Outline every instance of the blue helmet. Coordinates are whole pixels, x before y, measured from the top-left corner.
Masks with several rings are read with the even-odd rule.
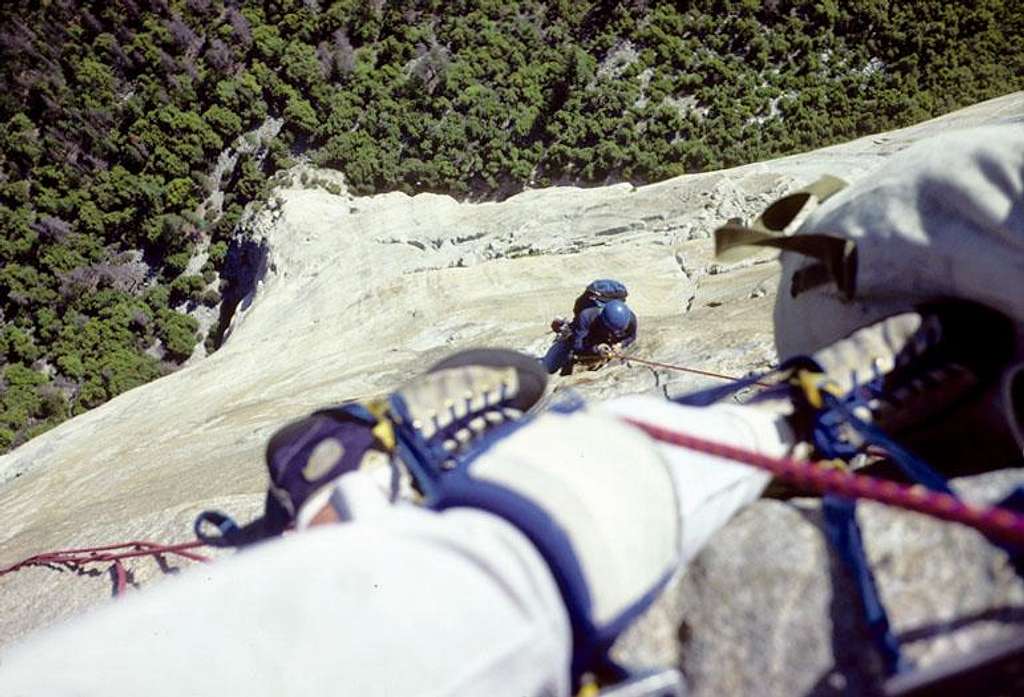
[[[605,327],[616,335],[621,335],[626,331],[633,319],[633,313],[623,301],[619,300],[612,300],[604,305],[600,314],[600,318]]]

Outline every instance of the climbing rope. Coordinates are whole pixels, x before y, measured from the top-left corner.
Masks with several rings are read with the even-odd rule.
[[[30,557],[0,571],[0,577],[29,566],[64,566],[75,571],[84,571],[88,564],[110,564],[115,578],[115,596],[121,595],[127,589],[128,575],[123,563],[125,559],[147,556],[161,558],[165,555],[175,555],[195,562],[207,562],[208,557],[188,551],[206,545],[202,542],[197,540],[192,542],[165,545],[144,541],[134,541],[104,546],[69,549],[43,553]]]
[[[627,356],[619,351],[613,351],[610,356],[621,360],[625,363],[636,363],[644,365],[710,377],[727,381],[738,382],[744,379],[728,375],[694,368],[649,360],[631,356]],[[772,387],[771,384],[759,381],[756,381],[751,384],[762,387]]]
[[[707,454],[743,463],[769,472],[783,481],[821,493],[833,493],[848,498],[869,500],[913,511],[936,518],[969,526],[984,534],[1024,549],[1024,515],[1002,507],[981,507],[966,503],[946,493],[929,490],[920,486],[907,486],[895,482],[843,471],[815,462],[805,462],[787,458],[775,458],[725,444],[707,440],[630,418],[624,420],[642,430],[654,439]]]

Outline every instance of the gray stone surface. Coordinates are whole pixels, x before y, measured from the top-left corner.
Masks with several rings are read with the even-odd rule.
[[[169,542],[190,539],[193,515],[212,506],[239,512],[243,520],[257,513],[265,485],[261,454],[268,436],[285,421],[332,402],[386,393],[436,359],[456,349],[479,345],[507,346],[541,355],[550,342],[550,317],[568,312],[577,293],[592,278],[614,276],[626,282],[642,328],[636,356],[735,376],[763,368],[775,361],[770,326],[778,266],[768,256],[729,266],[714,262],[709,237],[714,226],[733,216],[749,219],[775,198],[828,172],[854,180],[917,138],[953,127],[1023,119],[1024,95],[1017,93],[920,126],[786,159],[676,179],[640,188],[622,185],[586,190],[567,187],[525,192],[502,203],[465,204],[444,196],[391,194],[360,198],[296,184],[278,191],[260,213],[247,220],[246,234],[268,247],[267,272],[240,306],[226,343],[217,353],[64,424],[0,459],[0,568],[42,551],[139,539]],[[680,662],[699,694],[795,695],[869,690],[874,668],[850,589],[818,531],[818,510],[812,500],[760,501],[731,522],[619,648],[640,663]],[[863,506],[868,545],[897,629],[922,663],[969,647],[1021,621],[1024,598],[1003,557],[968,531],[875,506]],[[40,568],[0,577],[0,644],[109,599],[112,581],[106,570],[82,577],[60,569]],[[554,380],[554,392],[572,388],[591,398],[633,393],[677,394],[714,383],[710,378],[660,368],[616,365]],[[152,561],[133,563],[133,583],[145,586],[167,575]]]
[[[633,662],[679,662],[695,695],[797,695],[875,694],[884,675],[868,634],[852,580],[824,538],[819,504],[814,499],[760,500],[729,523],[618,648],[623,659]],[[1004,554],[971,529],[865,502],[858,513],[869,557],[895,633],[903,644],[905,655],[921,668],[1020,632],[1024,621],[1024,587]],[[1024,480],[1024,470],[1006,470],[957,481],[960,493],[974,501],[993,501]]]

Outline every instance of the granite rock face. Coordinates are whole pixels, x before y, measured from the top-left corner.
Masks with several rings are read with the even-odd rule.
[[[765,368],[775,360],[770,324],[778,268],[770,253],[732,266],[715,262],[709,237],[715,226],[732,217],[751,219],[778,197],[829,172],[853,181],[911,142],[943,130],[991,122],[1024,121],[1024,95],[1016,94],[911,128],[793,157],[643,186],[531,190],[500,203],[466,204],[435,194],[352,197],[337,186],[338,175],[296,177],[244,223],[245,242],[254,252],[249,292],[238,303],[222,349],[174,374],[129,392],[0,458],[0,568],[42,551],[141,539],[169,542],[190,539],[193,515],[211,506],[255,516],[266,484],[261,455],[268,436],[285,421],[337,401],[383,394],[457,348],[497,344],[542,356],[550,343],[549,320],[570,311],[574,297],[594,278],[614,276],[626,283],[641,325],[636,357],[734,376]],[[812,499],[758,502],[730,523],[620,646],[623,655],[638,663],[676,662],[686,670],[696,694],[821,694],[875,690],[877,671],[851,587],[820,534],[820,510]],[[926,663],[1005,633],[1024,618],[1024,590],[1001,553],[968,530],[865,504],[860,515],[883,593],[910,654]],[[112,581],[105,571],[80,576],[60,568],[33,568],[0,578],[0,645],[110,598]],[[641,392],[674,395],[715,383],[714,378],[631,363],[552,379],[555,392],[571,388],[592,399]],[[132,583],[143,587],[189,564],[131,563]],[[990,487],[1003,488],[1024,477],[1010,472]]]
[[[885,676],[868,631],[850,574],[824,536],[821,510],[817,499],[762,500],[737,515],[619,645],[620,656],[633,663],[679,663],[695,695],[799,695],[878,694]],[[868,503],[857,507],[866,549],[896,636],[906,657],[921,669],[1019,634],[1024,619],[1024,587],[1005,554],[970,529]],[[1005,470],[954,481],[955,487],[966,499],[995,502],[1024,480],[1024,470]]]

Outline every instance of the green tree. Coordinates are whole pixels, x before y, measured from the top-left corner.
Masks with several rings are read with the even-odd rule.
[[[180,314],[169,309],[158,310],[157,319],[157,333],[169,355],[174,359],[183,360],[190,356],[198,340],[197,336],[198,322],[192,317]]]

